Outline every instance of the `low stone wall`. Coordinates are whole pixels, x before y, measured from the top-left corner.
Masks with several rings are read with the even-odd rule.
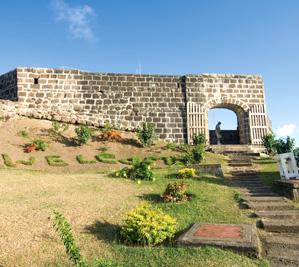
[[[197,164],[193,166],[199,173],[206,173],[221,177],[223,176],[223,172],[221,164]]]
[[[274,181],[273,186],[274,191],[281,195],[282,195],[296,202],[299,202],[299,180],[276,180],[278,181]]]

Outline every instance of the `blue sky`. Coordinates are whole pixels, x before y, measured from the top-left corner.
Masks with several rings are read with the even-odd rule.
[[[268,111],[272,121],[274,130],[281,135],[289,134],[299,140],[299,121],[297,107],[299,92],[299,1],[293,0],[216,0],[125,0],[112,0],[108,1],[94,0],[29,0],[23,1],[12,0],[0,2],[0,30],[1,34],[0,49],[0,74],[19,66],[46,67],[68,67],[91,71],[136,73],[140,68],[142,73],[173,74],[204,73],[224,73],[261,74],[264,78]],[[211,121],[223,120],[223,128],[235,128],[235,119],[233,114],[228,112],[213,112]]]

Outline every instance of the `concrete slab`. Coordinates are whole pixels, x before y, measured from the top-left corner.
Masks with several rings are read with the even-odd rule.
[[[237,225],[231,224],[221,224],[199,223],[195,223],[191,228],[180,236],[177,241],[178,245],[191,246],[201,246],[206,245],[219,247],[224,248],[231,249],[235,251],[244,253],[251,256],[259,257],[260,253],[260,248],[255,225],[241,224]]]

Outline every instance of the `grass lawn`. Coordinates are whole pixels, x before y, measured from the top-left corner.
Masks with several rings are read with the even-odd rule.
[[[274,181],[280,179],[280,176],[278,166],[275,158],[261,158],[259,159],[255,159],[254,162],[260,172],[259,176],[260,176],[264,183],[271,186],[273,182]]]
[[[0,248],[0,265],[7,266],[72,266],[64,250],[62,243],[53,230],[50,218],[53,209],[57,209],[64,214],[72,226],[74,234],[84,256],[91,260],[97,258],[108,258],[116,260],[124,266],[267,266],[264,261],[252,259],[229,251],[209,247],[197,248],[190,248],[176,247],[169,245],[160,246],[155,248],[130,247],[118,244],[116,234],[122,221],[124,213],[142,201],[148,201],[162,209],[169,214],[177,218],[179,231],[186,229],[192,222],[247,223],[251,221],[244,212],[239,209],[234,199],[235,190],[222,184],[222,179],[204,175],[195,180],[185,180],[190,186],[190,191],[197,196],[190,202],[178,204],[160,203],[159,198],[169,180],[166,175],[174,171],[170,168],[165,169],[155,170],[157,177],[156,182],[142,182],[140,185],[133,181],[109,177],[102,173],[95,173],[56,174],[18,170],[0,170],[1,183],[0,192],[0,227],[1,231]]]

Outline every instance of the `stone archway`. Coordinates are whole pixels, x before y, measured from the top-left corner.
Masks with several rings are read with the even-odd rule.
[[[199,133],[204,133],[209,144],[208,114],[208,110],[218,108],[228,109],[234,112],[237,117],[239,141],[240,144],[251,144],[250,123],[250,108],[247,104],[242,101],[238,99],[232,98],[213,98],[208,101],[203,105],[191,103],[188,103],[187,109],[188,131],[188,143],[192,143],[192,135]]]

